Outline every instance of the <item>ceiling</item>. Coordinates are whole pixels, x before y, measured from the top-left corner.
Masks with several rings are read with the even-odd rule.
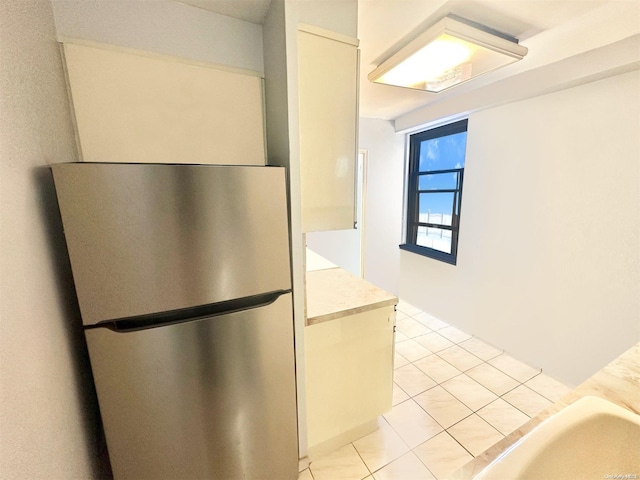
[[[612,32],[619,28],[615,23],[600,18],[598,9],[604,10],[608,7],[631,6],[628,17],[640,19],[639,0],[358,0],[358,35],[361,53],[360,98],[360,116],[373,118],[394,119],[426,107],[436,108],[473,93],[482,97],[487,86],[494,85],[497,89],[501,80],[515,78],[519,73],[535,69],[578,53],[585,49],[597,47],[595,38],[605,30]],[[521,61],[474,79],[439,94],[371,83],[366,76],[391,54],[441,18],[450,13],[484,25],[519,39],[520,43],[530,49],[528,55]],[[263,23],[271,0],[180,0],[188,4],[258,24]],[[305,2],[332,2],[353,0],[298,0]]]
[[[444,99],[461,91],[463,87],[467,91],[475,84],[480,85],[479,79],[470,80],[467,84],[437,94],[372,83],[367,80],[367,75],[396,50],[447,14],[452,13],[510,35],[519,39],[522,45],[527,46],[528,40],[543,32],[573,19],[602,4],[603,0],[454,0],[447,1],[427,0],[361,0],[358,5],[358,34],[361,49],[360,114],[364,117],[392,119],[410,111]]]

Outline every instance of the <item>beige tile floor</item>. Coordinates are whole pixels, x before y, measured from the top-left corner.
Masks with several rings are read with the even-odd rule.
[[[398,303],[393,404],[393,410],[378,419],[377,431],[312,462],[309,468],[300,473],[299,480],[441,480],[517,428],[570,390],[567,386],[489,345],[404,302]]]

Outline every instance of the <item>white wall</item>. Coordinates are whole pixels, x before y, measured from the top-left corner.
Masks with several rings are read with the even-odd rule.
[[[297,9],[299,22],[317,26],[331,31],[355,38],[357,38],[357,20],[358,16],[357,7],[357,0],[303,0],[298,2]]]
[[[1,215],[0,242],[0,477],[7,479],[83,479],[109,476],[109,468],[101,432],[94,390],[60,222],[52,180],[47,164],[76,160],[75,143],[60,54],[56,40],[51,2],[40,0],[5,0],[0,3],[0,45],[0,202]]]
[[[357,276],[361,276],[360,259],[361,261],[360,234],[360,229],[353,229],[349,230],[324,231],[320,232],[310,232],[306,234],[306,245],[310,249],[344,269]]]
[[[473,114],[470,118],[457,267],[402,251],[400,293],[403,299],[456,326],[514,354],[518,358],[567,383],[578,384],[640,339],[640,141],[640,74],[636,71],[574,88]]]
[[[57,34],[61,40],[65,37],[105,43],[135,49],[176,56],[182,58],[256,71],[262,73],[264,69],[263,62],[262,26],[240,20],[174,1],[138,1],[70,0],[55,0],[53,4]]]
[[[365,211],[365,279],[382,288],[396,295],[400,292],[400,266],[398,245],[402,242],[402,221],[405,135],[395,133],[392,123],[385,120],[361,118],[359,132],[359,147],[368,151]]]

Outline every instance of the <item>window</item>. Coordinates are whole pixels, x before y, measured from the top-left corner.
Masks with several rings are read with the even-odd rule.
[[[467,130],[467,120],[457,122],[415,134],[410,136],[409,165],[407,184],[407,212],[406,241],[399,248],[456,265],[462,191],[464,171]]]

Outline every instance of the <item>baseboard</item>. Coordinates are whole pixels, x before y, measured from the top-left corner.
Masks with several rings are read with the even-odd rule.
[[[378,420],[374,419],[339,435],[316,445],[310,446],[308,448],[308,461],[312,462],[322,456],[365,436],[372,433],[378,429]]]

